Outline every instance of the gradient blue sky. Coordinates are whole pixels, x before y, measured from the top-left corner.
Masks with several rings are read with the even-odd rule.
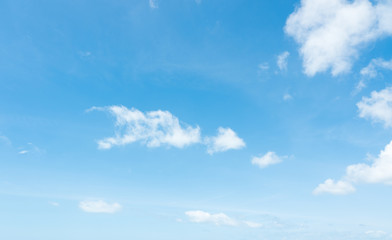
[[[228,239],[305,240],[392,239],[391,203],[392,163],[392,95],[391,80],[392,74],[392,0],[344,0],[278,0],[274,1],[168,0],[70,0],[43,1],[1,0],[0,5],[0,239],[15,240],[108,240],[201,240]],[[149,114],[164,110],[174,123],[151,131]],[[134,121],[128,119],[120,127],[115,120],[137,111],[146,118],[141,126],[143,134],[138,135],[132,132]],[[171,134],[174,128],[186,134],[172,142],[156,138],[157,131],[165,137]],[[186,143],[187,129],[198,131],[198,137]],[[98,144],[111,136],[115,140],[106,150]],[[137,137],[135,141],[121,142],[127,136]],[[112,110],[116,107],[126,112],[116,114]],[[160,146],[149,144],[156,139]]]

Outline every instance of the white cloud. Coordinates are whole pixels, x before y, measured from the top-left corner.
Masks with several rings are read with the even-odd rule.
[[[17,152],[22,155],[26,154],[30,151],[24,150]]]
[[[365,183],[381,183],[389,185],[392,185],[392,140],[380,153],[377,157],[372,159],[372,164],[364,164],[364,163],[349,165],[346,169],[346,173],[342,180],[335,183],[332,179],[327,179],[324,183],[319,185],[314,191],[315,194],[323,193],[340,194],[345,194],[354,192],[355,190],[352,184]]]
[[[92,111],[96,110],[109,112],[116,120],[115,125],[116,131],[114,136],[102,139],[98,141],[98,149],[109,149],[114,146],[130,144],[135,142],[139,142],[149,147],[158,147],[162,145],[172,146],[180,148],[198,143],[207,145],[207,151],[210,155],[216,152],[222,152],[233,149],[240,149],[245,147],[245,143],[232,129],[219,127],[217,136],[211,137],[205,137],[202,143],[201,132],[199,126],[193,127],[180,122],[178,118],[174,116],[169,112],[160,110],[147,112],[144,113],[134,108],[129,109],[123,106],[111,106],[107,107],[92,107],[86,111]]]
[[[233,219],[222,213],[213,214],[206,212],[198,210],[194,211],[189,211],[185,212],[191,222],[200,223],[212,223],[216,225],[224,225],[235,226],[239,224]]]
[[[199,223],[209,223],[217,225],[238,226],[246,226],[252,228],[258,228],[263,227],[263,224],[251,221],[241,221],[230,217],[223,213],[220,213],[214,214],[199,210],[194,210],[196,211],[188,211],[184,214],[188,216],[190,222]]]
[[[313,194],[318,195],[318,194],[327,193],[337,195],[343,195],[355,192],[355,189],[350,182],[343,181],[339,181],[335,182],[335,181],[331,179],[327,179],[325,182],[319,185],[318,186],[313,192]]]
[[[392,185],[392,140],[385,148],[383,151],[381,151],[377,158],[373,159],[373,163],[371,165],[360,163],[362,164],[356,164],[348,166],[346,170],[346,178],[353,182],[374,183],[382,183]]]
[[[245,142],[240,138],[237,135],[232,129],[219,127],[218,130],[218,135],[214,137],[206,137],[205,141],[207,145],[207,151],[210,155],[211,154],[218,152],[222,152],[233,149],[240,149],[244,147],[245,147]]]
[[[265,168],[271,165],[277,164],[281,162],[282,162],[282,158],[286,158],[286,156],[282,157],[280,157],[274,152],[267,152],[266,154],[260,157],[253,157],[251,161],[253,165],[256,165],[260,167],[261,168]]]
[[[289,94],[287,93],[283,95],[283,99],[284,101],[288,101],[292,99],[293,97]]]
[[[303,65],[305,74],[312,76],[319,72],[324,72],[330,69],[333,76],[350,71],[353,62],[359,55],[360,49],[364,47],[365,45],[382,37],[392,35],[392,1],[379,1],[375,4],[368,0],[301,0],[301,5],[288,17],[285,28],[285,32],[289,35],[293,37],[300,46],[300,53],[303,58]]]
[[[200,142],[200,129],[198,126],[194,127],[181,125],[177,117],[173,116],[170,112],[158,110],[144,113],[134,108],[130,109],[123,106],[109,106],[111,107],[100,108],[94,107],[89,110],[100,110],[107,111],[117,119],[115,124],[118,129],[114,137],[106,138],[98,141],[98,147],[101,149],[109,149],[117,145],[124,145],[136,142],[138,141],[150,147],[158,147],[162,145],[175,146],[173,147],[182,148],[189,145]]]
[[[365,234],[372,238],[379,238],[384,237],[388,234],[386,232],[378,230],[379,231],[369,230],[371,231],[366,231]]]
[[[243,223],[247,225],[248,227],[255,228],[259,228],[263,226],[263,224],[249,221],[244,221]]]
[[[285,70],[287,69],[288,59],[288,58],[290,54],[290,53],[286,51],[282,53],[278,56],[277,61],[277,66],[278,66],[280,70]]]
[[[258,68],[261,70],[265,71],[269,69],[270,67],[268,63],[262,63],[258,65]]]
[[[119,203],[114,203],[110,204],[105,202],[106,201],[99,200],[97,201],[83,201],[79,203],[79,206],[83,211],[91,213],[114,213],[119,211],[123,208],[122,207]]]
[[[158,8],[158,5],[157,0],[149,0],[149,4],[150,8],[154,9]]]
[[[370,63],[364,68],[360,71],[360,74],[365,77],[371,78],[375,78],[378,74],[377,68],[378,69],[383,69],[392,70],[392,59],[388,61],[385,60],[381,58],[376,58],[378,59],[372,59]]]
[[[375,122],[379,122],[383,123],[385,127],[392,127],[392,86],[378,92],[374,90],[371,94],[371,97],[363,97],[361,101],[356,104],[359,110],[359,116],[363,118],[368,118]]]

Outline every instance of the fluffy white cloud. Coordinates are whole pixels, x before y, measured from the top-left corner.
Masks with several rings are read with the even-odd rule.
[[[371,165],[360,163],[362,164],[356,164],[348,166],[346,170],[346,178],[353,182],[374,183],[381,183],[388,184],[392,185],[392,140],[385,148],[383,151],[381,151],[378,157],[374,159]]]
[[[109,149],[114,146],[129,144],[138,141],[150,147],[158,147],[164,144],[180,148],[196,143],[200,143],[200,129],[198,126],[194,127],[181,125],[177,117],[173,116],[170,112],[158,110],[144,113],[134,108],[130,109],[123,106],[111,106],[102,108],[93,107],[89,110],[100,110],[107,111],[116,118],[116,123],[117,131],[114,137],[106,138],[98,141],[98,147],[101,149]]]
[[[361,48],[365,45],[382,37],[392,35],[392,1],[388,0],[383,1],[379,1],[375,4],[368,0],[301,0],[300,6],[288,17],[285,28],[285,32],[289,35],[293,37],[300,46],[300,53],[303,58],[303,65],[305,74],[312,76],[319,72],[324,72],[330,69],[333,75],[337,75],[341,73],[347,72],[351,69],[352,63],[358,56]]]
[[[313,192],[313,194],[319,195],[317,194],[327,193],[337,195],[343,195],[355,192],[355,188],[353,186],[350,182],[343,181],[339,181],[335,182],[335,181],[331,179],[327,179],[325,182],[319,185],[318,186]]]
[[[286,156],[282,157],[280,157],[274,152],[267,152],[266,154],[260,157],[253,157],[251,161],[251,163],[260,167],[261,168],[265,168],[271,165],[277,164],[281,162],[282,162],[282,158],[286,158]]]
[[[223,152],[232,149],[240,149],[244,147],[245,147],[245,142],[240,138],[237,135],[232,129],[219,127],[218,130],[218,135],[214,137],[208,137],[204,140],[207,145],[207,153],[212,154],[216,152]]]
[[[280,70],[285,70],[287,69],[288,59],[288,58],[290,54],[290,53],[286,51],[282,53],[278,56],[277,61],[277,66],[278,66]]]
[[[381,58],[376,58],[378,59],[372,59],[370,63],[364,68],[360,71],[361,75],[370,78],[375,78],[378,74],[377,68],[378,69],[383,69],[392,70],[392,59],[388,61],[385,60]]]
[[[374,90],[371,94],[371,97],[363,97],[361,101],[356,104],[359,110],[359,116],[363,118],[368,118],[375,122],[379,122],[383,123],[385,127],[392,127],[392,87],[390,87],[385,89],[378,92]]]
[[[104,201],[100,200],[96,201],[83,201],[79,203],[79,206],[83,211],[91,213],[114,213],[119,211],[123,208],[122,207],[119,203],[114,203],[110,204]]]
[[[222,213],[213,214],[206,212],[198,210],[194,211],[189,211],[185,212],[191,222],[200,223],[212,223],[216,225],[226,225],[235,226],[239,223],[233,219]]]
[[[346,168],[346,173],[342,180],[335,183],[332,179],[327,179],[324,183],[319,185],[314,191],[315,194],[325,193],[338,194],[345,194],[354,192],[355,190],[352,184],[359,183],[381,183],[389,185],[392,185],[392,140],[380,153],[377,158],[373,159],[372,165],[362,163],[358,164],[350,165]]]

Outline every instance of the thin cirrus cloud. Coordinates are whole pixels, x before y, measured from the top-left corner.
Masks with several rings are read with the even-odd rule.
[[[262,224],[256,222],[248,221],[241,221],[230,217],[223,213],[217,213],[215,214],[199,210],[194,210],[196,211],[189,211],[185,212],[190,222],[199,223],[208,223],[216,225],[237,226],[244,225],[251,228],[259,228],[263,226]]]
[[[346,168],[346,173],[344,177],[340,180],[336,182],[331,179],[326,180],[326,181],[318,186],[313,192],[314,194],[329,193],[329,194],[342,195],[351,193],[355,192],[354,184],[365,183],[371,184],[380,183],[388,185],[392,185],[392,140],[380,153],[377,158],[373,159],[371,164],[366,164],[362,163],[350,165]]]
[[[357,105],[359,112],[359,116],[363,118],[369,119],[374,122],[378,122],[383,123],[385,127],[392,127],[392,87],[388,87],[378,92],[373,90],[370,97],[363,97],[361,101],[357,103]]]
[[[116,131],[115,136],[102,139],[98,141],[98,149],[109,149],[115,146],[125,145],[139,142],[149,147],[159,147],[163,145],[181,148],[194,144],[206,144],[208,153],[212,154],[218,152],[222,152],[234,149],[239,149],[245,147],[245,143],[231,128],[218,128],[218,132],[217,136],[211,137],[206,137],[202,142],[200,126],[193,127],[180,122],[178,118],[167,111],[156,110],[144,113],[134,108],[129,109],[124,106],[111,106],[107,107],[93,107],[86,111],[96,110],[109,112],[115,119],[115,123]]]
[[[300,6],[288,17],[285,28],[285,33],[294,38],[300,46],[299,52],[303,59],[304,73],[309,76],[313,76],[317,73],[330,70],[334,76],[350,71],[352,64],[355,61],[364,45],[375,41],[383,37],[392,35],[392,1],[377,1],[373,4],[370,0],[355,0],[351,1],[343,0],[302,0]]]
[[[79,208],[86,212],[91,213],[107,213],[111,214],[119,211],[123,208],[122,207],[119,203],[108,203],[102,200],[99,200],[95,201],[81,201],[79,204]]]
[[[287,156],[280,157],[274,152],[270,152],[272,151],[268,152],[264,155],[259,157],[253,157],[251,161],[252,165],[256,165],[261,168],[265,168],[271,165],[274,165],[282,162],[283,160],[283,158],[287,158]]]

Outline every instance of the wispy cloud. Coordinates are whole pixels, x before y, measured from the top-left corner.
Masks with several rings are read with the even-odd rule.
[[[150,8],[154,9],[158,8],[158,4],[157,0],[149,0],[149,4]]]
[[[206,212],[198,210],[194,211],[189,211],[185,212],[191,222],[200,223],[212,223],[216,225],[225,225],[234,226],[238,225],[237,221],[227,216],[226,214],[222,213],[213,214]]]
[[[117,119],[115,124],[118,129],[116,135],[116,136],[103,139],[98,141],[98,147],[101,149],[109,149],[117,145],[124,145],[136,142],[138,141],[150,147],[158,147],[162,145],[175,146],[173,147],[181,148],[201,141],[199,126],[193,127],[183,124],[181,125],[177,117],[173,116],[170,112],[158,110],[144,113],[134,108],[130,109],[123,106],[110,106],[112,107],[97,108],[95,107],[90,110],[97,110],[108,111]]]
[[[290,53],[286,51],[282,53],[277,57],[277,64],[278,68],[282,71],[287,69],[288,62],[288,58],[290,54]]]
[[[5,136],[1,135],[0,136],[0,144],[11,145],[11,142],[9,138]]]
[[[79,208],[86,212],[93,213],[114,213],[119,211],[123,208],[122,207],[119,203],[108,203],[102,200],[97,200],[99,201],[83,201],[79,203]]]
[[[292,95],[291,95],[287,93],[283,95],[283,99],[284,101],[288,101],[293,99]]]
[[[268,70],[270,67],[268,63],[262,63],[258,65],[258,69],[264,71]]]
[[[378,59],[372,59],[370,63],[360,71],[360,74],[365,77],[372,78],[373,78],[377,77],[378,73],[378,69],[383,69],[392,70],[392,59],[388,61],[385,60],[381,58],[376,58]]]
[[[196,211],[188,211],[184,214],[188,216],[190,222],[199,223],[210,223],[216,225],[238,226],[242,225],[245,226],[252,228],[259,228],[263,226],[261,223],[254,222],[250,221],[243,221],[232,218],[223,213],[215,213],[215,214],[199,210],[194,210]]]
[[[306,75],[312,76],[319,72],[324,72],[330,69],[333,76],[350,71],[353,62],[358,56],[361,48],[366,44],[377,40],[382,37],[392,35],[392,1],[378,1],[374,4],[368,0],[360,0],[348,1],[332,0],[328,1],[322,0],[311,0],[313,1],[302,0],[300,5],[289,17],[286,22],[285,31],[288,35],[292,36],[300,46],[300,53],[303,58],[304,71]]]
[[[59,207],[61,205],[57,202],[49,202],[49,204],[55,207]]]

